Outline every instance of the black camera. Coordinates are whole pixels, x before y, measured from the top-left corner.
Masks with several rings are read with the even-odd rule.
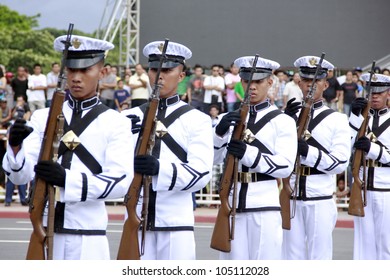
[[[25,111],[23,107],[21,106],[17,106],[14,114],[14,119],[20,119],[24,117]]]

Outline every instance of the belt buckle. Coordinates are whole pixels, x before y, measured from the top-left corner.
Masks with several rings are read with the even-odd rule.
[[[309,176],[310,174],[310,167],[306,166],[302,166],[304,167],[301,167],[301,171],[300,174],[302,176]]]
[[[240,175],[240,182],[243,183],[248,183],[252,182],[252,180],[251,173],[247,172],[241,172]]]
[[[369,167],[375,168],[379,167],[382,167],[382,163],[378,161],[370,159],[367,161],[368,168]]]

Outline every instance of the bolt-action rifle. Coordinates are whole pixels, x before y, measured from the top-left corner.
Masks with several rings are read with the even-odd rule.
[[[301,169],[300,156],[301,155],[297,154],[293,173],[295,173],[295,180],[294,189],[291,188],[290,181],[291,176],[282,179],[283,185],[280,194],[281,213],[282,219],[282,228],[287,230],[291,230],[291,220],[295,214],[295,198],[294,203],[292,211],[293,213],[291,216],[290,200],[292,195],[296,198],[300,174],[301,174]],[[311,108],[314,102],[314,94],[316,90],[316,83],[318,76],[323,60],[325,56],[325,53],[322,53],[319,63],[318,62],[312,83],[309,91],[307,95],[304,99],[304,103],[299,115],[297,122],[297,135],[298,139],[303,139],[307,140],[308,137],[310,137],[307,133],[309,122],[311,115]]]
[[[54,186],[50,185],[40,178],[36,178],[29,201],[29,205],[30,219],[33,227],[33,231],[31,235],[26,258],[28,260],[53,260],[53,254],[54,219],[55,195],[55,191]],[[64,70],[69,48],[71,45],[71,37],[74,25],[70,22],[66,39],[62,42],[65,46],[62,59],[61,66],[56,89],[52,99],[43,139],[38,160],[51,160],[56,163],[58,157],[58,149],[63,132],[64,118],[62,114],[62,107],[65,97],[65,92],[66,76]],[[47,225],[46,229],[43,225],[43,216],[46,205],[48,205]]]
[[[145,246],[145,235],[147,228],[147,224],[149,196],[149,188],[151,181],[151,176],[136,173],[125,197],[125,203],[128,215],[123,227],[123,230],[117,257],[118,260],[139,260],[142,255],[143,255]],[[136,147],[135,155],[142,155],[151,154],[154,145],[156,126],[156,115],[158,107],[161,84],[159,84],[159,78],[162,66],[166,58],[166,52],[169,41],[169,39],[165,39],[165,43],[162,47],[159,63],[151,99],[147,106],[144,116],[141,129]],[[138,216],[136,210],[139,198],[140,198],[141,190],[143,191],[142,195],[143,199],[141,217]],[[141,249],[138,234],[140,229],[142,230],[141,237]]]
[[[224,168],[220,183],[219,194],[221,205],[218,211],[217,217],[212,236],[210,247],[223,252],[231,252],[231,240],[234,240],[234,232],[236,208],[237,184],[237,177],[238,159],[231,154],[227,153],[225,160]],[[240,120],[233,130],[233,134],[231,139],[238,140],[242,140],[246,126],[246,120],[249,112],[250,104],[250,99],[249,88],[255,71],[258,57],[256,53],[253,63],[244,98],[241,103],[239,111],[240,115]],[[229,195],[232,188],[233,193],[232,206],[229,203]]]
[[[350,197],[348,210],[348,214],[359,217],[365,217],[364,208],[367,203],[366,199],[367,183],[365,179],[366,175],[366,167],[365,154],[363,150],[359,149],[355,149],[353,156],[352,162],[352,166],[353,184],[352,184]],[[368,82],[367,81],[366,94],[366,98],[368,102],[367,106],[362,110],[362,115],[364,119],[356,137],[356,140],[366,135],[367,128],[368,128],[370,104],[371,104],[371,82],[374,72],[375,65],[375,61],[373,61]],[[361,166],[363,166],[363,182],[359,176],[359,171]]]

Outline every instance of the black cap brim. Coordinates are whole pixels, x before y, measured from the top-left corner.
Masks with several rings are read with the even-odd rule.
[[[252,80],[260,80],[264,79],[268,77],[272,74],[272,70],[270,69],[256,69],[256,71],[257,72],[253,73]],[[239,72],[239,76],[244,80],[250,80],[251,74],[251,68],[241,68]]]
[[[166,61],[162,64],[162,68],[173,68],[178,66],[182,64],[181,63],[170,61]],[[150,69],[151,68],[159,68],[160,62],[158,61],[150,61],[148,65]]]
[[[76,69],[81,69],[90,67],[94,65],[103,60],[104,60],[105,55],[105,51],[69,51],[68,54],[65,65],[69,68]]]
[[[374,93],[382,93],[390,89],[390,86],[372,86],[371,88],[371,92]]]

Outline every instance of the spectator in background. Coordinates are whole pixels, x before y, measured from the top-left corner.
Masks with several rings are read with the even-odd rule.
[[[27,121],[30,120],[31,114],[30,108],[25,100],[22,96],[18,96],[17,98],[15,107],[12,110],[12,119],[14,122],[17,118],[18,119],[22,118]]]
[[[52,70],[47,75],[47,82],[46,101],[46,107],[50,107],[51,106],[51,102],[58,83],[58,79],[60,70],[60,66],[59,63],[55,62],[53,63],[52,64]]]
[[[33,68],[33,74],[28,77],[28,83],[27,98],[30,109],[32,113],[37,109],[42,109],[46,107],[46,104],[45,91],[47,88],[47,81],[46,76],[42,73],[42,69],[40,64],[36,63]]]
[[[190,78],[190,79],[187,84],[187,92],[188,104],[197,109],[201,111],[206,113],[205,110],[204,101],[203,103],[204,98],[204,94],[205,90],[203,85],[204,81],[203,70],[202,66],[198,65],[194,65],[194,73]]]
[[[345,183],[345,178],[344,174],[338,175],[337,176],[337,183],[336,190],[334,194],[336,197],[336,203],[344,203],[346,202],[341,199],[344,198],[349,197],[350,193],[350,189],[349,188]]]
[[[106,63],[104,66],[105,70],[105,73],[99,84],[100,96],[99,98],[103,104],[104,104],[110,108],[115,109],[114,95],[115,89],[117,84],[116,75],[112,73],[112,68],[110,64]]]
[[[1,129],[7,129],[11,123],[10,122],[12,118],[12,111],[7,105],[7,100],[5,96],[1,96],[3,97],[0,97],[0,108],[1,116],[0,114],[1,120],[0,118]]]
[[[144,69],[141,64],[137,64],[135,67],[135,74],[130,77],[129,81],[129,85],[131,89],[132,93],[132,101],[131,106],[132,108],[137,107],[143,104],[148,102],[149,96],[149,92],[148,88],[149,80],[148,75],[146,74]]]
[[[334,73],[333,69],[329,70],[328,71],[327,81],[329,85],[327,89],[324,91],[323,96],[326,102],[326,105],[330,108],[337,111],[337,103],[339,99],[341,92],[341,88],[339,83],[337,79],[334,75]]]
[[[16,77],[12,79],[11,84],[12,89],[14,94],[14,102],[16,102],[17,98],[17,97],[22,96],[27,102],[27,94],[26,94],[28,87],[28,76],[26,71],[24,67],[20,65],[17,69],[17,73]]]
[[[277,94],[279,90],[280,85],[278,77],[275,74],[273,70],[271,77],[271,78],[273,81],[272,85],[271,86],[268,91],[268,97],[270,101],[270,103],[274,105],[275,99]]]
[[[381,73],[384,75],[389,76],[390,76],[390,70],[386,68],[382,69]]]
[[[346,79],[344,83],[341,86],[342,92],[341,96],[343,101],[343,112],[348,116],[350,116],[351,107],[351,103],[354,101],[357,96],[358,92],[358,88],[357,84],[352,81],[353,74],[352,71],[347,71],[346,75]]]
[[[131,100],[131,96],[128,91],[124,89],[124,84],[123,80],[119,80],[117,83],[117,88],[114,93],[114,100],[116,107],[116,109],[120,112],[122,111],[121,106],[122,103],[129,103]]]
[[[279,108],[277,109],[282,109],[284,104],[283,97],[283,92],[285,88],[288,77],[286,73],[284,71],[280,70],[276,70],[274,73],[278,79],[279,83],[278,91],[277,92],[274,96],[274,104]]]
[[[6,90],[7,82],[5,77],[5,73],[2,67],[0,67],[0,99],[1,97],[6,95]]]
[[[219,109],[221,113],[222,111],[222,92],[224,91],[225,87],[225,83],[224,78],[220,76],[219,72],[220,67],[217,65],[213,65],[211,68],[212,71],[211,76],[207,76],[204,81],[205,94],[204,99],[205,106],[207,106],[206,110],[208,111],[211,104],[215,104],[219,106]]]
[[[117,82],[121,79],[118,73],[118,68],[114,66],[112,67],[111,68],[111,72],[116,78],[116,82]]]
[[[357,84],[358,87],[357,92],[357,97],[364,97],[363,94],[364,90],[362,82],[359,78],[360,77],[358,73],[357,72],[353,72],[352,81]]]
[[[217,105],[213,104],[214,105],[211,105],[209,110],[209,114],[211,118],[212,126],[214,128],[218,122],[219,118],[218,115],[219,117],[219,109]]]
[[[245,96],[245,90],[242,85],[242,83],[241,81],[235,84],[234,91],[236,95],[237,99],[234,110],[237,110],[240,106],[241,102],[244,100]]]
[[[301,102],[303,98],[303,95],[301,90],[299,86],[299,83],[301,79],[299,73],[297,72],[296,71],[293,75],[292,81],[291,81],[287,83],[283,92],[283,94],[284,104],[283,109],[285,108],[287,103],[290,99],[295,98],[295,101]]]
[[[11,84],[12,80],[14,76],[15,75],[11,72],[6,72],[5,76],[6,78],[7,85],[6,86],[6,96],[7,104],[8,108],[12,109],[14,105],[14,96]]]
[[[187,68],[185,72],[185,76],[179,83],[177,88],[177,92],[181,100],[188,103],[187,86],[188,83],[192,74],[189,68]]]
[[[127,74],[127,72],[124,77],[124,84],[123,88],[129,92],[130,95],[131,93],[131,89],[129,85],[129,81],[131,76],[131,74]]]
[[[230,68],[230,72],[226,74],[224,78],[225,82],[226,92],[226,96],[227,112],[230,112],[234,111],[236,100],[237,102],[237,97],[235,93],[234,88],[236,84],[237,83],[241,81],[239,74],[239,68],[233,63],[231,63]]]
[[[361,67],[355,67],[354,71],[352,71],[358,74],[360,80],[360,78],[361,74],[362,76],[363,70]]]

